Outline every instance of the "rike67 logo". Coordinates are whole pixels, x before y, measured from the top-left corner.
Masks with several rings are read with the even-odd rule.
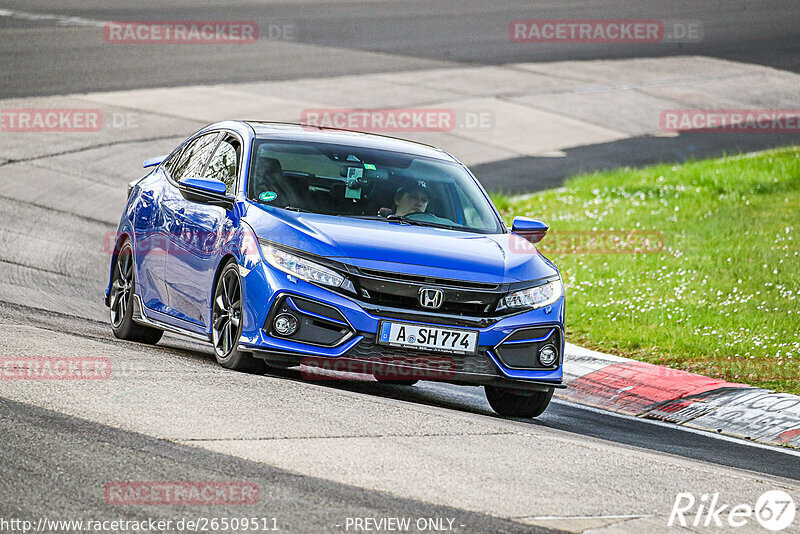
[[[781,490],[772,490],[764,493],[757,500],[754,506],[748,503],[735,504],[725,503],[721,500],[719,493],[705,494],[698,499],[692,493],[679,493],[676,497],[668,522],[668,527],[709,527],[713,528],[726,527],[738,528],[750,524],[755,521],[767,530],[775,532],[783,530],[791,526],[795,519],[796,507],[794,500],[789,494]]]

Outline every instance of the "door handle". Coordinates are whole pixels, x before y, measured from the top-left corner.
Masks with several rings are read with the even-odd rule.
[[[182,208],[174,212],[174,216],[176,221],[179,222],[184,222],[185,218],[185,208]]]
[[[151,204],[154,200],[154,196],[152,191],[143,191],[141,195],[142,200],[147,204]]]

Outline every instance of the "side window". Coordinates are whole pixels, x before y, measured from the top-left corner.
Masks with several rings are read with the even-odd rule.
[[[187,147],[189,145],[180,146],[175,150],[164,160],[163,165],[167,172],[171,175],[174,173],[177,164],[181,158],[181,156]]]
[[[220,180],[226,184],[226,193],[229,195],[234,195],[238,164],[239,143],[233,137],[226,137],[219,145],[210,161],[204,177]]]
[[[179,181],[185,178],[193,177],[197,177],[201,175],[203,168],[215,146],[217,140],[220,134],[216,132],[199,137],[186,146],[172,169],[172,176],[175,181]]]
[[[166,159],[164,160],[163,165],[168,171],[168,172],[172,173],[174,169],[176,163],[180,156],[181,152],[180,150],[176,150]]]

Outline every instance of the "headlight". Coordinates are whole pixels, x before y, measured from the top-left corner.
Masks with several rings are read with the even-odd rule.
[[[306,259],[268,245],[262,245],[262,250],[268,263],[274,267],[288,274],[293,275],[300,279],[310,282],[335,287],[339,287],[345,282],[345,278],[336,272],[328,268]]]
[[[512,293],[504,297],[498,305],[497,309],[500,310],[508,308],[529,308],[533,309],[543,307],[551,304],[557,301],[563,294],[563,286],[561,280],[559,279],[534,287]]]

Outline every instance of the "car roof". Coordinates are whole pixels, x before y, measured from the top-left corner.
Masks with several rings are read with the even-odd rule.
[[[453,157],[444,151],[433,146],[383,135],[347,130],[289,123],[254,121],[244,121],[254,130],[256,139],[273,139],[327,143],[380,150],[386,150],[410,155],[426,157],[449,161],[456,161]]]

